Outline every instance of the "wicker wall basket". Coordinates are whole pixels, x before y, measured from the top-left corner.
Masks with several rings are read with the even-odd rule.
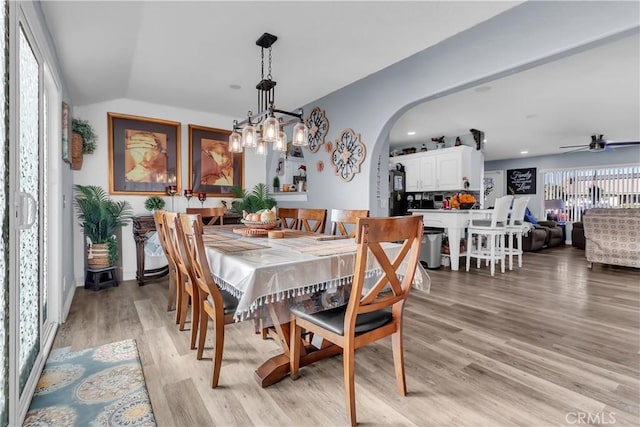
[[[109,253],[108,244],[93,244],[88,247],[88,252],[87,263],[90,268],[97,269],[105,268],[111,266],[109,259]]]
[[[77,133],[72,133],[71,150],[71,164],[70,166],[72,170],[80,170],[82,166],[83,160],[83,140],[81,135]]]

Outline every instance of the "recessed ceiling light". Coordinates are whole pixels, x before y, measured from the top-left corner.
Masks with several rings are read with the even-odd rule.
[[[232,89],[237,90],[241,89],[241,86],[237,84],[231,84],[229,87]]]
[[[534,113],[533,114],[529,114],[524,117],[527,119],[531,119],[538,118],[539,116],[538,114]]]
[[[416,132],[414,131],[410,131],[406,133],[408,134],[406,135],[412,136],[416,134]]]
[[[474,88],[474,91],[479,92],[486,92],[491,90],[492,88],[491,86],[487,85],[483,86],[481,86]]]
[[[526,151],[521,151],[520,154],[523,155],[528,154],[528,151],[524,150]]]

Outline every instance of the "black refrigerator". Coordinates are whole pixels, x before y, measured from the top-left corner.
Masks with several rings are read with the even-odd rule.
[[[407,215],[407,203],[405,190],[406,178],[404,166],[400,164],[395,164],[396,168],[389,171],[389,192],[390,196],[389,203],[389,215],[394,216]]]

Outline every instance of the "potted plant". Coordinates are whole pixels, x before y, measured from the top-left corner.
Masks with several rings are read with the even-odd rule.
[[[145,200],[144,205],[146,209],[152,212],[156,210],[161,210],[165,207],[165,202],[161,197],[157,196],[150,196]]]
[[[117,246],[115,235],[117,229],[128,224],[133,215],[130,204],[125,201],[112,201],[102,187],[94,186],[74,185],[76,193],[74,203],[80,224],[84,231],[85,236],[89,241],[88,252],[88,265],[92,268],[104,268],[114,265],[118,259]]]
[[[272,184],[273,184],[273,190],[274,192],[278,192],[280,187],[280,181],[278,176],[274,176]]]
[[[277,205],[275,199],[268,197],[267,186],[263,183],[259,183],[254,186],[254,190],[250,193],[238,186],[234,186],[231,191],[236,200],[232,200],[232,205],[231,212],[243,214],[243,211],[247,213],[255,213],[261,210],[270,209]]]
[[[83,154],[91,154],[95,151],[97,136],[88,121],[74,118],[72,120],[72,134],[71,157],[71,168],[75,170],[81,169],[83,158]]]

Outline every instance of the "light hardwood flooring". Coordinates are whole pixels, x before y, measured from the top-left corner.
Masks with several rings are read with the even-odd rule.
[[[405,355],[408,395],[401,398],[396,390],[390,340],[384,340],[356,351],[356,383],[357,419],[361,425],[482,426],[603,425],[640,426],[640,306],[640,270],[598,265],[588,270],[583,251],[566,246],[525,254],[523,268],[490,276],[488,267],[470,271],[430,270],[431,294],[412,291],[405,310]],[[253,370],[264,360],[280,351],[276,343],[254,334],[252,321],[228,325],[219,387],[211,390],[211,332],[203,361],[196,360],[195,351],[188,348],[189,331],[179,331],[172,312],[166,312],[167,279],[140,287],[132,280],[115,288],[92,292],[78,287],[67,322],[60,327],[53,347],[85,348],[128,338],[136,338],[152,405],[159,426],[223,426],[346,425],[341,355],[301,369],[301,378],[295,382],[287,378],[267,389],[259,388],[253,377]]]

